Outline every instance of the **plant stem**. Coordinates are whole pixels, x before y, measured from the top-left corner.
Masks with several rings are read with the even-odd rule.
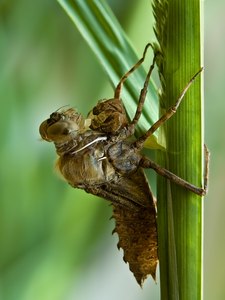
[[[198,196],[161,178],[158,178],[158,219],[161,295],[161,299],[202,299],[202,199]],[[199,0],[170,0],[166,1],[168,10],[164,31],[166,31],[163,42],[163,50],[164,59],[162,73],[165,81],[163,103],[165,109],[173,105],[189,80],[201,67],[200,5]],[[167,147],[167,154],[159,151],[158,158],[159,162],[172,172],[197,186],[202,186],[202,156],[203,152],[202,125],[203,121],[201,95],[201,81],[199,76],[188,91],[175,116],[171,118],[163,128],[166,137]],[[158,36],[160,46],[162,46],[162,42]]]

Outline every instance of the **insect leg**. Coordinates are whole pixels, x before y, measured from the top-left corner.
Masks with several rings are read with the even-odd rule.
[[[174,105],[167,110],[166,113],[161,116],[159,120],[154,123],[147,132],[138,139],[134,144],[136,147],[141,148],[143,145],[146,139],[150,136],[162,125],[175,114],[180,104],[189,88],[197,76],[202,72],[203,68],[201,68],[190,80],[183,90],[179,97]]]
[[[121,92],[123,84],[130,74],[134,72],[143,62],[145,58],[147,50],[149,47],[150,45],[153,49],[153,46],[149,43],[148,43],[145,48],[143,54],[142,58],[126,73],[123,76],[120,80],[120,81],[117,86],[115,90],[114,97],[115,99],[119,99],[120,97]]]
[[[113,204],[117,206],[122,206],[120,207],[126,208],[131,211],[139,211],[137,210],[141,208],[139,207],[145,207],[141,205],[136,203],[130,199],[127,198],[115,193],[114,194],[112,190],[107,190],[107,188],[99,186],[100,187],[86,187],[84,188],[87,193],[91,193],[93,195],[104,198],[105,200],[109,201]]]
[[[130,124],[134,126],[136,125],[141,115],[143,107],[146,97],[146,96],[148,89],[149,82],[152,72],[154,68],[157,56],[159,53],[160,52],[156,52],[154,55],[153,61],[150,67],[145,80],[144,85],[141,91],[139,98],[138,104],[135,115],[133,119]]]
[[[181,186],[189,190],[198,195],[203,196],[207,193],[208,188],[208,184],[209,164],[209,152],[206,146],[204,148],[205,159],[204,172],[204,184],[203,188],[198,187],[192,184],[181,178],[164,168],[149,159],[150,158],[143,157],[140,162],[140,166],[144,168],[150,168],[154,170],[160,175]]]

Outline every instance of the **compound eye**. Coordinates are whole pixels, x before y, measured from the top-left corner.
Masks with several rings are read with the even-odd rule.
[[[70,109],[63,113],[55,112],[51,114],[49,119],[46,120],[40,125],[39,130],[42,139],[46,140],[46,141],[59,143],[68,142],[69,140],[74,138],[82,131],[84,124],[82,117],[78,114],[76,114],[74,110]]]
[[[47,141],[51,141],[48,137],[47,131],[48,131],[49,126],[48,122],[49,120],[50,119],[46,120],[43,122],[41,124],[39,128],[39,132],[42,138],[43,139]]]
[[[47,136],[48,140],[59,143],[66,142],[76,137],[76,135],[80,133],[79,125],[74,122],[70,121],[61,120],[61,121],[55,123],[47,128]]]
[[[48,139],[50,139],[52,141],[59,142],[64,140],[70,135],[71,131],[70,124],[66,122],[62,121],[63,122],[57,122],[47,128],[47,133]]]

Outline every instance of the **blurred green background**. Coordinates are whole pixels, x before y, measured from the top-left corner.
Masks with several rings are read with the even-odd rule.
[[[44,0],[34,1],[22,0],[18,1],[0,0],[0,76],[1,122],[0,215],[0,300],[41,300],[138,299],[159,299],[159,284],[155,285],[151,279],[147,280],[142,291],[122,260],[122,252],[116,250],[117,236],[111,236],[114,220],[109,221],[111,209],[107,202],[78,190],[72,189],[54,173],[54,161],[56,157],[53,145],[40,141],[38,130],[39,125],[53,111],[66,104],[74,106],[85,115],[99,99],[112,96],[113,92],[107,77],[95,57],[63,10],[56,1]],[[225,261],[224,257],[225,247],[224,229],[225,225],[225,186],[224,182],[225,154],[225,138],[222,132],[225,127],[225,103],[222,99],[225,64],[224,54],[225,42],[224,36],[225,27],[224,16],[225,4],[223,0],[211,1],[205,0],[205,111],[206,115],[205,140],[211,151],[210,178],[210,189],[205,201],[204,266],[204,299],[225,299]],[[145,45],[149,40],[149,29],[152,25],[149,19],[150,0],[107,1],[128,35],[140,56]]]

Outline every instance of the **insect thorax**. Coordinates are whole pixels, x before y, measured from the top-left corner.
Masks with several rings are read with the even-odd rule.
[[[109,161],[107,155],[107,140],[105,143],[105,137],[100,133],[93,133],[92,131],[88,131],[63,145],[59,145],[55,144],[57,151],[60,156],[57,165],[60,171],[64,177],[72,186],[77,187],[84,188],[88,186],[103,184],[103,183],[111,181],[117,177],[116,171],[113,166]]]

